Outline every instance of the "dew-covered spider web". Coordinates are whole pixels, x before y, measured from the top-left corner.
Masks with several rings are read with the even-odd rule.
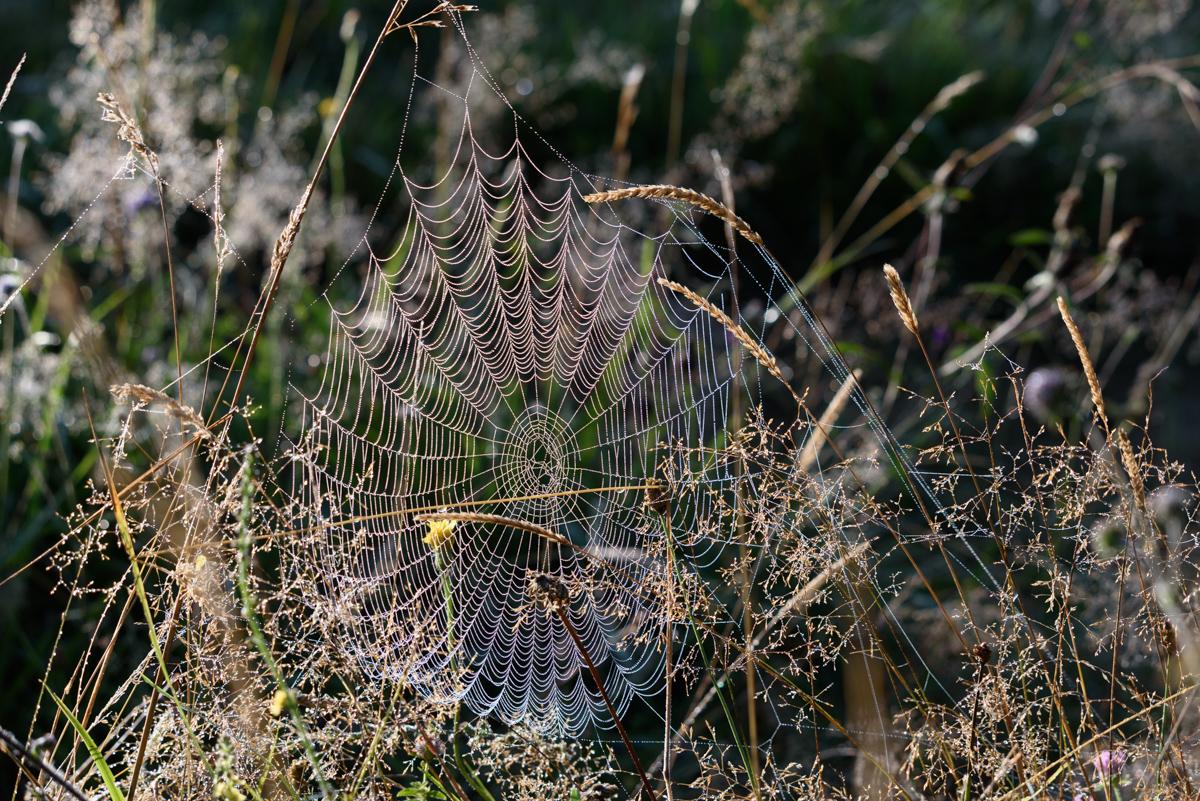
[[[897,470],[933,517],[938,505],[848,376],[847,366],[766,248],[722,238],[722,226],[682,202],[634,200],[590,206],[583,196],[620,185],[587,173],[556,151],[509,105],[455,16],[470,79],[453,88],[416,74],[412,92],[450,109],[453,158],[434,176],[427,155],[400,147],[382,206],[407,208],[403,228],[383,239],[368,229],[356,257],[364,269],[344,268],[324,295],[332,321],[318,385],[291,388],[302,410],[291,447],[296,497],[307,513],[287,564],[315,580],[312,607],[332,619],[338,649],[373,681],[402,683],[435,700],[463,704],[476,715],[558,736],[613,729],[615,715],[662,714],[667,661],[697,681],[716,654],[693,644],[706,636],[741,647],[755,636],[745,628],[745,591],[768,596],[780,583],[813,580],[825,567],[849,576],[847,553],[863,541],[863,519],[872,514],[853,466],[869,472]],[[804,386],[791,386],[782,355],[823,364],[822,404],[842,385],[857,408],[851,424],[819,423]],[[872,591],[845,601],[851,620],[869,614],[861,605],[896,595],[892,579],[856,572]],[[475,130],[473,110],[481,99],[502,105],[502,136]],[[989,584],[980,562],[954,556],[960,569]],[[923,679],[919,650],[892,621]],[[775,731],[786,717],[776,710],[764,714]],[[809,551],[786,550],[812,531]],[[804,502],[784,500],[788,485]],[[871,615],[895,616],[886,603]],[[900,535],[879,550],[894,552]]]
[[[607,157],[577,165],[510,104],[469,35],[471,19],[441,5],[423,18],[449,22],[436,65],[421,60],[432,31],[397,25],[379,41],[414,65],[411,72],[374,67],[367,79],[392,84],[405,118],[379,201],[364,219],[331,205],[279,239],[258,303],[235,337],[224,322],[244,318],[222,293],[252,276],[265,240],[236,225],[263,184],[251,181],[224,218],[220,145],[212,185],[157,157],[115,95],[103,95],[127,154],[25,277],[1,280],[6,369],[38,356],[44,303],[25,309],[64,243],[110,226],[100,213],[117,197],[156,200],[167,247],[157,286],[174,301],[147,330],[174,333],[174,360],[148,353],[144,377],[106,356],[102,325],[78,323],[68,338],[116,401],[105,421],[84,405],[101,466],[57,541],[0,582],[45,562],[68,599],[58,635],[82,619],[73,599],[93,595],[102,611],[61,695],[100,742],[86,749],[51,723],[47,760],[99,793],[96,753],[152,797],[288,795],[362,797],[487,797],[486,785],[519,789],[503,798],[609,798],[640,783],[646,797],[697,798],[1006,797],[1036,785],[1074,794],[1120,757],[1117,736],[1150,744],[1129,758],[1160,768],[1169,747],[1188,749],[1168,702],[1186,699],[1179,664],[1200,675],[1200,641],[1193,632],[1197,516],[1179,468],[1105,416],[1094,387],[1095,417],[1058,415],[1064,379],[1044,373],[1027,419],[1021,370],[985,343],[967,351],[986,355],[938,385],[921,376],[909,395],[901,352],[928,354],[887,304],[883,283],[833,315],[888,315],[868,332],[842,327],[837,344],[753,226],[764,212],[786,220],[792,208],[734,214],[716,156],[691,158],[674,179],[636,171],[635,176],[697,187],[644,186],[610,178]],[[172,261],[168,204],[212,221],[213,247]],[[312,237],[314,257],[282,263],[277,254],[330,221],[356,229],[349,258],[324,273],[332,235]],[[208,267],[213,284],[210,330],[184,302]],[[134,641],[135,666],[108,695],[110,655]],[[40,420],[43,386],[58,366],[20,380]],[[904,336],[890,374],[879,360],[891,331]],[[56,638],[43,678],[48,692],[63,662]],[[126,297],[124,288],[97,304],[98,319]],[[151,641],[116,636],[137,624]],[[816,307],[835,293],[818,280]],[[57,714],[44,699],[34,717]]]

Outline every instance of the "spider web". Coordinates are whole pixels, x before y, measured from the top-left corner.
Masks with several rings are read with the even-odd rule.
[[[685,633],[689,622],[669,602],[667,530],[674,531],[684,580],[712,581],[738,552],[735,534],[711,524],[732,505],[746,466],[718,456],[749,411],[797,413],[789,394],[712,311],[726,315],[765,352],[769,328],[780,328],[839,382],[849,381],[847,366],[766,249],[748,248],[745,257],[702,236],[689,208],[674,202],[634,211],[586,205],[583,195],[614,185],[577,168],[538,135],[506,100],[453,14],[473,74],[460,95],[415,73],[413,82],[457,110],[461,125],[449,171],[423,184],[410,169],[422,161],[401,144],[381,207],[398,193],[409,212],[392,245],[359,244],[367,266],[352,301],[335,290],[354,279],[345,268],[323,295],[333,319],[318,388],[291,387],[303,410],[291,457],[298,465],[295,492],[309,515],[292,566],[303,573],[318,565],[319,604],[338,622],[339,648],[371,678],[411,684],[432,699],[465,703],[472,712],[558,736],[609,728],[634,702],[663,692],[666,628]],[[507,146],[490,153],[471,128],[475,93],[500,100],[514,130]],[[916,492],[931,495],[856,388],[851,393],[887,458],[906,467]],[[736,608],[708,603],[705,624],[744,636]],[[646,503],[647,490],[669,476],[674,495],[667,521]],[[561,619],[539,600],[537,583],[550,580],[570,595]],[[734,292],[737,278],[769,304],[743,316]],[[708,309],[662,282],[683,276],[701,294]],[[780,509],[780,525],[802,525],[805,513]],[[832,444],[860,430],[820,431]],[[601,677],[603,692],[589,679],[589,658]],[[819,463],[803,469],[822,481]]]
[[[470,136],[468,116],[461,145],[468,154],[454,185],[421,186],[400,173],[412,206],[400,247],[371,255],[362,294],[350,308],[335,308],[321,389],[305,399],[305,488],[308,504],[328,515],[320,554],[339,602],[359,609],[353,624],[362,659],[385,675],[398,669],[430,693],[460,696],[478,713],[574,734],[606,715],[603,699],[584,688],[585,663],[561,623],[532,609],[527,584],[538,575],[595,588],[570,608],[570,619],[588,649],[607,670],[606,690],[618,711],[651,690],[661,673],[660,618],[638,594],[660,569],[642,557],[662,530],[643,498],[669,443],[698,447],[719,441],[725,429],[736,364],[724,328],[654,279],[665,274],[664,241],[647,240],[646,255],[630,250],[626,231],[581,205],[578,174],[558,179],[540,171],[519,143],[500,155],[487,154]],[[401,511],[477,507],[481,511],[534,524],[562,536],[564,545],[502,525],[462,521],[438,548],[425,543],[430,525]],[[696,476],[713,483],[728,479],[716,464],[698,465]],[[422,656],[397,668],[378,655],[415,652]],[[459,666],[466,672],[461,690],[444,681]],[[619,570],[598,562],[619,559]]]
[[[990,453],[991,471],[962,469],[958,449],[931,447],[919,471],[852,377],[848,365],[770,251],[669,199],[590,205],[586,195],[623,185],[577,167],[520,117],[451,13],[467,76],[456,88],[425,78],[414,65],[407,109],[433,98],[458,123],[442,173],[429,178],[427,152],[406,143],[417,115],[408,113],[386,186],[356,251],[316,301],[329,311],[328,344],[291,373],[285,419],[278,421],[285,448],[264,472],[261,508],[245,511],[235,563],[250,559],[251,530],[267,558],[255,585],[280,654],[281,677],[273,679],[322,704],[312,718],[336,748],[355,755],[372,714],[416,689],[458,723],[459,707],[515,728],[494,738],[466,730],[486,768],[488,748],[510,735],[591,738],[611,754],[623,721],[646,753],[661,754],[646,772],[682,797],[706,797],[744,777],[774,798],[820,783],[827,760],[853,756],[854,785],[868,785],[857,775],[867,762],[908,795],[897,778],[902,747],[911,755],[936,742],[967,753],[987,748],[998,777],[1011,768],[1013,734],[996,718],[975,728],[986,707],[987,640],[999,636],[992,670],[1023,690],[1058,681],[1035,669],[1060,629],[1012,590],[1011,564],[987,542],[993,501],[1003,523],[1079,542],[1095,535],[1082,514],[1060,526],[1036,519],[1023,481],[1055,483],[1081,509],[1094,500],[1088,449]],[[226,670],[240,673],[250,652],[201,626],[183,626],[190,661],[178,678],[199,691],[193,715],[225,744],[244,734],[227,724],[251,691],[226,690]],[[195,619],[218,622],[217,633],[237,620],[206,532],[154,598],[160,615],[204,595]],[[146,178],[209,216],[221,238],[219,183],[187,196],[130,156],[55,244],[53,253],[118,181]],[[96,716],[132,733],[153,700],[119,718],[153,666],[149,654]],[[166,386],[177,391],[191,374],[230,378],[253,323]],[[251,444],[234,484],[223,486],[233,453],[213,445],[220,465],[194,497],[251,496]],[[332,729],[323,692],[362,694],[344,732]],[[1117,654],[1073,657],[1114,691]],[[181,759],[186,778],[192,752],[169,741],[147,765]],[[960,689],[963,665],[943,657],[961,650],[973,654],[976,687]],[[109,520],[80,511],[76,530],[103,537]],[[1049,719],[1045,697],[1020,711],[1035,729]],[[388,736],[427,745],[427,734],[405,722]],[[209,510],[196,501],[185,525],[207,532]],[[850,677],[852,662],[873,660],[882,676]],[[153,528],[155,491],[133,501]],[[1015,567],[1040,580],[1042,565],[1018,554]],[[1121,582],[1087,576],[1099,598]],[[895,722],[912,713],[928,722],[918,731]],[[1004,559],[1004,588],[984,559]],[[159,410],[174,432],[182,406]],[[972,608],[991,604],[995,618],[976,618]],[[380,230],[401,210],[398,233]],[[1061,458],[1084,466],[1064,477]],[[730,688],[747,691],[731,712]],[[175,611],[157,638],[170,640]],[[124,451],[128,420],[112,451]],[[1018,636],[1029,649],[1005,653]],[[838,397],[857,410],[838,415]]]

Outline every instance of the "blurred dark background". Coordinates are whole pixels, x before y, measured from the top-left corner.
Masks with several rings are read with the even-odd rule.
[[[840,214],[890,145],[942,87],[968,72],[982,70],[985,80],[933,120],[902,162],[901,177],[881,186],[863,220],[870,223],[904,199],[953,148],[981,146],[1030,107],[1028,103],[1053,55],[1062,60],[1054,81],[1086,79],[1126,64],[1189,55],[1200,37],[1200,17],[1185,0],[1072,3],[923,0],[919,2],[722,2],[699,2],[690,27],[680,154],[686,161],[690,144],[731,120],[724,98],[761,13],[778,14],[780,5],[799,10],[772,21],[779,41],[793,48],[784,87],[764,76],[765,104],[776,100],[783,113],[762,137],[749,132],[739,147],[751,188],[738,201],[779,252],[806,264],[817,250],[823,216]],[[605,2],[489,2],[467,19],[468,31],[485,26],[503,47],[495,75],[511,99],[574,163],[600,171],[612,139],[623,71],[637,62],[645,67],[629,142],[632,177],[647,180],[664,177],[680,3],[653,1],[621,13]],[[953,236],[972,243],[970,263],[952,259],[946,266],[978,277],[982,266],[1003,260],[1015,231],[1046,227],[1093,125],[1096,153],[1117,152],[1127,160],[1115,217],[1141,216],[1145,222],[1140,249],[1147,264],[1159,271],[1183,271],[1192,259],[1198,187],[1196,133],[1170,87],[1142,80],[1102,102],[1085,105],[1039,128],[1036,142],[1007,154],[953,225]],[[288,103],[333,95],[345,50],[339,33],[348,10],[362,12],[356,35],[366,46],[390,3],[306,2],[299,0],[238,4],[174,0],[158,6],[158,27],[184,41],[199,31],[210,37],[211,56],[238,69],[244,130],[253,125],[256,102]],[[76,58],[69,36],[70,1],[1,2],[0,49],[13,64],[25,52],[29,58],[5,114],[37,120],[48,136],[41,147],[59,151],[69,144],[47,92]],[[355,195],[370,203],[378,196],[403,114],[411,49],[401,44],[386,48],[346,129],[348,181]],[[422,53],[428,72],[437,58],[437,35],[430,35]],[[1098,215],[1099,192],[1086,192],[1081,217]],[[314,149],[319,128],[305,132]]]

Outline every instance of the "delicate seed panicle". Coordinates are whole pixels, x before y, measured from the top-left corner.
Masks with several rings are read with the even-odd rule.
[[[209,438],[211,434],[202,417],[192,408],[156,389],[144,385],[128,383],[110,386],[110,392],[117,401],[124,403],[130,402],[143,406],[160,404],[168,414],[196,429],[202,438]]]
[[[117,137],[121,140],[129,144],[132,151],[144,159],[151,173],[157,177],[158,171],[158,157],[147,144],[141,128],[134,118],[125,110],[114,94],[104,92],[98,95],[97,100],[103,109],[102,116],[103,121],[116,123],[118,127]]]

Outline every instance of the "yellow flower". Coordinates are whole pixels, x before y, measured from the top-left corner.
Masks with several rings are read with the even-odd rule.
[[[271,716],[276,717],[280,716],[283,712],[287,701],[289,697],[288,691],[281,688],[276,691],[273,695],[269,709]]]
[[[214,787],[214,796],[222,801],[245,801],[245,796],[232,782],[225,780],[219,780]]]
[[[429,529],[422,541],[432,549],[437,549],[452,538],[456,522],[457,521],[445,519],[433,519],[428,522]]]

